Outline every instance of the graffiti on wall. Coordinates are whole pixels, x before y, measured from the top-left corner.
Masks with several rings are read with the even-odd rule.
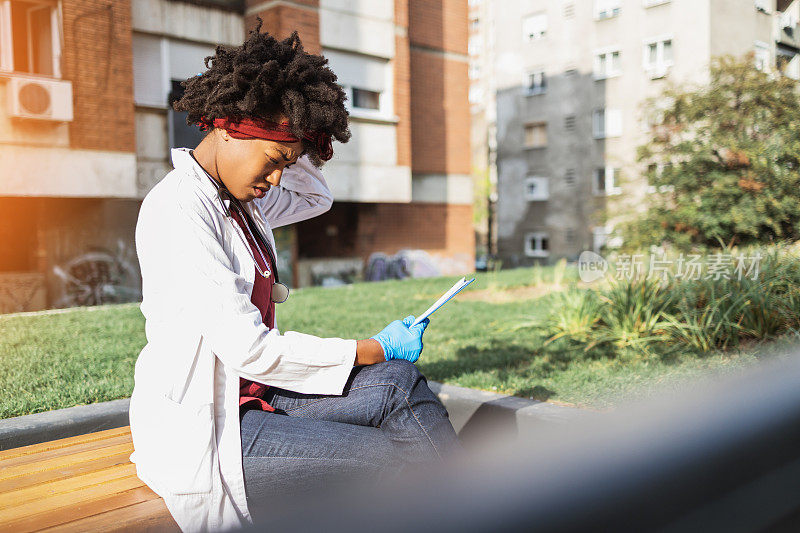
[[[304,285],[309,285],[330,287],[350,284],[360,279],[363,272],[363,261],[359,258],[326,258],[328,259],[305,260],[298,261],[298,266],[299,282]]]
[[[117,250],[113,252],[104,249],[94,248],[69,260],[64,264],[53,267],[53,273],[63,282],[63,293],[53,306],[57,307],[90,306],[113,303],[121,303],[141,300],[142,295],[138,267],[134,252],[126,246],[122,240],[117,240]]]
[[[450,256],[432,256],[427,251],[419,249],[405,249],[392,256],[381,252],[373,253],[368,260],[364,278],[367,281],[378,281],[392,279],[419,278],[433,277],[447,275],[460,275],[474,270],[474,258],[468,254],[457,254]]]
[[[380,281],[390,279],[421,278],[439,276],[441,272],[434,259],[424,250],[414,249],[416,250],[402,250],[392,256],[379,252],[371,254],[365,274],[365,281]]]
[[[36,272],[24,272],[22,273],[0,273],[0,313],[9,313],[42,310],[46,305],[46,289],[44,275]]]

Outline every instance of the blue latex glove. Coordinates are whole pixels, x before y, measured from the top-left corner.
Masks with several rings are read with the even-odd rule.
[[[388,361],[392,359],[403,359],[413,363],[417,361],[423,349],[422,336],[430,321],[428,318],[415,326],[409,327],[415,320],[415,316],[411,315],[401,321],[396,320],[389,324],[380,332],[371,338],[376,339],[383,348],[385,359]]]

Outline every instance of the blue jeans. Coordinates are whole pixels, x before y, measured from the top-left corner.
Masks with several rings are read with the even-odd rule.
[[[273,387],[268,388],[267,402],[277,409],[275,413],[249,409],[242,417],[241,428],[244,473],[248,502],[256,505],[269,501],[277,495],[297,495],[322,488],[331,489],[336,483],[357,480],[384,480],[410,465],[439,460],[463,451],[445,408],[429,388],[426,380],[414,364],[403,360],[393,360],[373,365],[354,367],[341,396],[302,394]]]

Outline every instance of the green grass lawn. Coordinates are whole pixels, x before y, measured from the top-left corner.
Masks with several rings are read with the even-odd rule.
[[[758,361],[772,349],[769,345],[751,346],[748,350],[700,357],[691,353],[668,356],[642,356],[635,353],[586,354],[558,341],[544,347],[545,335],[536,329],[514,331],[513,324],[546,313],[550,299],[544,288],[559,274],[553,268],[512,270],[476,275],[477,281],[433,316],[424,338],[425,349],[417,365],[429,379],[474,388],[595,408],[606,408],[623,399],[645,394],[654,384],[679,383],[689,377],[713,371],[736,372]],[[136,303],[33,316],[0,316],[0,418],[126,397],[132,391],[134,361],[145,342],[143,318]],[[291,299],[278,306],[278,325],[281,330],[294,330],[322,336],[368,338],[391,320],[422,312],[458,278],[456,277],[357,284],[334,288],[311,288],[293,291]],[[566,279],[576,279],[575,271],[567,271]]]

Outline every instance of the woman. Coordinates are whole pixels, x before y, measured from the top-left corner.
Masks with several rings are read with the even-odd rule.
[[[377,478],[402,466],[439,459],[460,448],[446,411],[414,364],[422,350],[422,336],[428,321],[410,328],[413,317],[394,321],[369,340],[322,338],[291,331],[280,333],[275,324],[275,303],[284,300],[288,291],[277,279],[272,228],[317,216],[330,208],[333,196],[317,166],[332,156],[331,137],[345,143],[349,138],[345,96],[323,57],[305,53],[296,33],[282,42],[260,32],[261,21],[241,47],[217,47],[215,55],[206,59],[206,71],[184,82],[185,94],[173,107],[188,112],[188,122],[201,124],[209,132],[196,149],[172,149],[173,170],[144,198],[135,232],[143,282],[142,312],[146,319],[147,344],[137,360],[130,418],[138,476],[163,497],[175,520],[184,531],[221,530],[249,523],[253,509],[276,493],[297,493],[345,475],[366,474]]]

